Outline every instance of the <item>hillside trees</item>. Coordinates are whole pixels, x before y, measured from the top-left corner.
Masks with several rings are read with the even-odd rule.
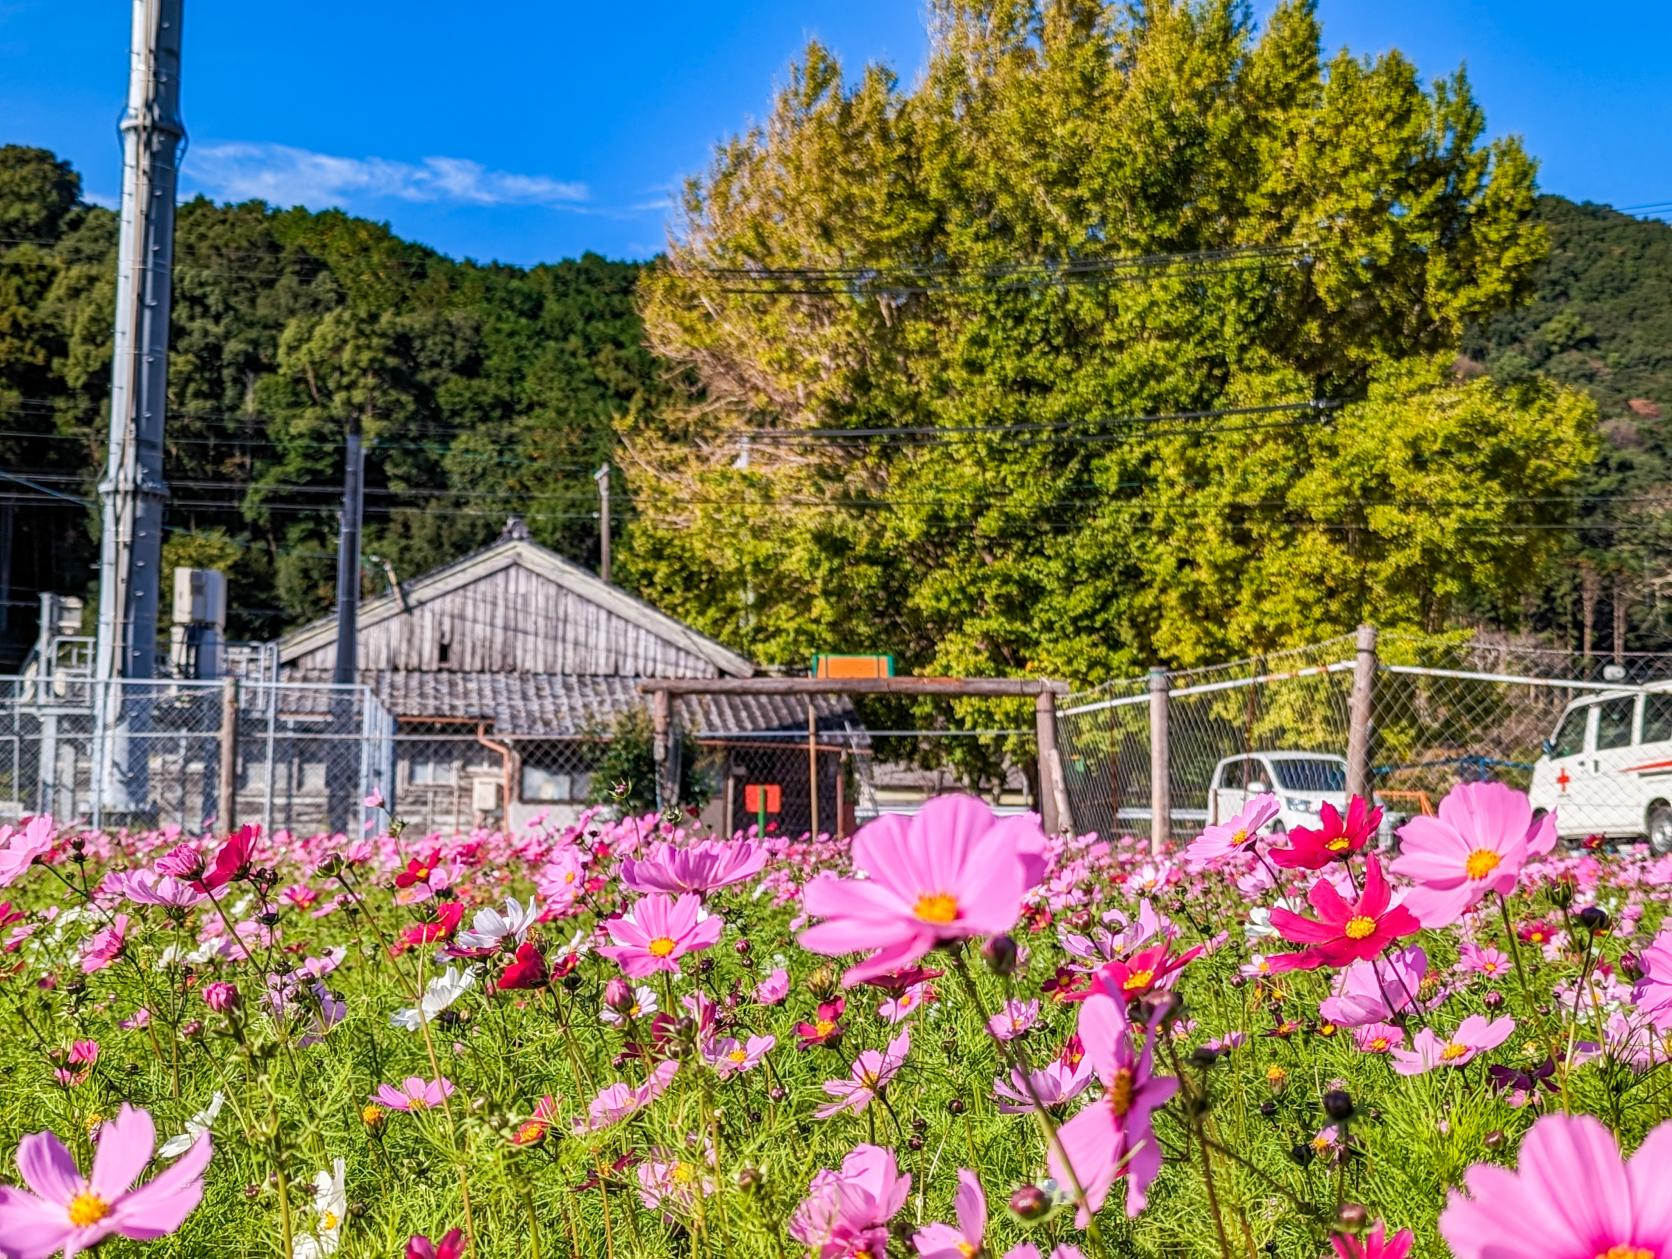
[[[772,661],[826,649],[895,651],[910,668],[944,673],[1038,672],[1089,680],[1157,661],[1183,665],[1303,641],[1368,619],[1434,625],[1474,592],[1524,590],[1593,444],[1590,405],[1561,387],[1456,379],[1449,370],[1462,334],[1526,293],[1543,252],[1529,160],[1514,140],[1486,141],[1482,113],[1461,73],[1425,85],[1402,56],[1323,58],[1313,6],[1290,0],[1257,33],[1231,0],[1112,5],[1083,0],[941,0],[927,74],[909,90],[878,66],[849,81],[827,50],[810,45],[763,124],[726,142],[685,194],[685,222],[666,260],[644,277],[642,305],[650,344],[698,385],[677,403],[619,421],[638,517],[626,564],[650,598]]]

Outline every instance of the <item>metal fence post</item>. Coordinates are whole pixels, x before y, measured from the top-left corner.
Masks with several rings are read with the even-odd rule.
[[[1160,667],[1152,667],[1149,674],[1149,704],[1151,796],[1151,824],[1150,845],[1152,853],[1159,852],[1163,841],[1171,836],[1171,820],[1169,736],[1168,724],[1170,680],[1166,670]]]
[[[820,832],[819,785],[819,772],[817,738],[817,718],[813,698],[810,694],[806,700],[806,708],[808,743],[808,765],[810,796],[810,834],[816,841]]]
[[[674,759],[671,744],[671,696],[667,691],[659,690],[650,695],[653,739],[652,746],[657,808],[663,810],[676,801],[678,790],[677,768],[673,769],[670,782],[670,768]]]
[[[1358,628],[1352,688],[1350,698],[1346,787],[1349,795],[1370,796],[1370,757],[1375,677],[1377,669],[1377,628],[1366,623]]]
[[[218,807],[220,829],[227,834],[235,831],[238,825],[236,795],[238,746],[239,682],[234,676],[223,680],[221,703],[218,791],[219,795]]]

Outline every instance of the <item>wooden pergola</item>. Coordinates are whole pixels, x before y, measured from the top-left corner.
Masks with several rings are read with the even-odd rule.
[[[680,695],[807,696],[810,747],[817,732],[811,697],[815,695],[927,695],[954,698],[1035,698],[1040,813],[1044,829],[1052,835],[1068,831],[1073,825],[1062,764],[1056,741],[1056,700],[1070,691],[1067,683],[1045,679],[1007,678],[894,677],[870,678],[687,677],[643,679],[638,687],[649,699],[653,727],[658,803],[672,802],[677,794],[677,781],[671,777],[676,767],[671,755],[672,699]],[[813,818],[817,830],[816,789]]]

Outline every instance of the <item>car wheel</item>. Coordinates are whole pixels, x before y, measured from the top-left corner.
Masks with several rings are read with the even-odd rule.
[[[1672,807],[1663,802],[1658,802],[1650,807],[1646,820],[1646,830],[1648,842],[1652,851],[1659,856],[1672,852]]]

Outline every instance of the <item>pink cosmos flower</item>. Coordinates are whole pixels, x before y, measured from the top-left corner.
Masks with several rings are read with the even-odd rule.
[[[1402,1229],[1391,1237],[1386,1236],[1386,1222],[1379,1219],[1374,1226],[1362,1235],[1355,1237],[1338,1233],[1331,1236],[1332,1247],[1338,1259],[1408,1259],[1414,1244],[1414,1235],[1410,1229]]]
[[[372,1100],[390,1110],[408,1112],[421,1111],[441,1106],[455,1090],[453,1084],[445,1078],[429,1081],[417,1076],[407,1077],[399,1087],[383,1083],[372,1096]]]
[[[1151,1071],[1155,1030],[1144,1037],[1142,1049],[1135,1049],[1133,1031],[1122,1002],[1099,992],[1083,1002],[1078,1031],[1103,1089],[1103,1095],[1064,1124],[1047,1150],[1049,1169],[1059,1184],[1070,1189],[1077,1184],[1085,1196],[1077,1211],[1077,1225],[1083,1229],[1103,1203],[1116,1179],[1125,1176],[1128,1182],[1126,1211],[1133,1218],[1144,1208],[1149,1184],[1159,1172],[1163,1160],[1150,1126],[1152,1112],[1170,1100],[1179,1085],[1176,1079],[1155,1077]]]
[[[648,894],[637,901],[625,916],[605,922],[614,945],[598,948],[599,954],[616,961],[630,978],[640,978],[660,972],[680,973],[679,958],[690,952],[707,949],[719,940],[724,920],[703,911],[699,896],[687,892],[676,899],[664,894]]]
[[[1475,1164],[1464,1175],[1468,1196],[1453,1191],[1438,1226],[1455,1259],[1643,1259],[1663,1259],[1672,1254],[1672,1191],[1668,1187],[1665,1170],[1672,1165],[1672,1122],[1655,1127],[1629,1162],[1623,1162],[1614,1137],[1594,1117],[1550,1114],[1537,1121],[1522,1143],[1518,1172],[1490,1164]]]
[[[609,1127],[631,1116],[664,1093],[679,1069],[679,1062],[675,1059],[669,1059],[657,1064],[643,1084],[635,1087],[622,1083],[611,1084],[589,1103],[588,1117],[574,1121],[574,1129],[577,1134],[596,1131]]]
[[[845,1080],[826,1080],[822,1086],[825,1092],[838,1100],[816,1111],[815,1117],[824,1119],[849,1110],[859,1114],[887,1087],[903,1064],[910,1047],[910,1030],[902,1030],[898,1037],[890,1042],[885,1051],[869,1050],[860,1053],[851,1069],[850,1078]]]
[[[1672,926],[1665,926],[1638,958],[1640,976],[1632,990],[1632,998],[1641,1013],[1650,1020],[1657,1031],[1672,1031]]]
[[[1394,1024],[1382,1022],[1374,1022],[1353,1029],[1353,1039],[1356,1046],[1363,1053],[1388,1053],[1404,1044],[1406,1037],[1405,1030]]]
[[[789,977],[786,969],[780,967],[775,969],[755,986],[753,997],[754,1001],[763,1005],[776,1005],[786,997],[789,989]]]
[[[1007,1001],[1000,1011],[989,1019],[988,1029],[997,1040],[1008,1041],[1026,1033],[1037,1022],[1041,1004],[1036,1000],[1023,1002],[1012,999]]]
[[[1412,879],[1417,885],[1404,902],[1425,928],[1449,926],[1489,893],[1510,894],[1527,857],[1549,853],[1555,842],[1555,814],[1547,814],[1535,822],[1527,796],[1498,783],[1464,783],[1453,788],[1441,802],[1437,817],[1415,816],[1400,829],[1401,852],[1390,868],[1393,873]]]
[[[685,849],[666,842],[652,843],[644,859],[625,858],[621,865],[621,880],[628,888],[639,892],[694,893],[701,895],[753,878],[763,870],[768,853],[764,847],[744,841],[705,840]]]
[[[759,1064],[776,1043],[776,1037],[770,1034],[750,1036],[745,1044],[732,1037],[719,1038],[711,1042],[703,1051],[705,1059],[722,1079],[751,1070]]]
[[[1170,954],[1170,941],[1164,939],[1124,959],[1111,961],[1094,973],[1089,991],[1096,991],[1126,1001],[1136,1000],[1158,990],[1168,990],[1173,986],[1184,966],[1202,954],[1206,946],[1198,945],[1175,957]],[[1065,998],[1070,1001],[1084,999],[1081,994]]]
[[[109,875],[99,889],[135,903],[177,908],[190,908],[201,902],[205,895],[185,879],[143,871],[133,871]]]
[[[23,1137],[16,1154],[19,1172],[28,1189],[0,1185],[0,1238],[10,1259],[43,1259],[61,1250],[70,1259],[113,1235],[136,1240],[152,1240],[174,1232],[201,1201],[202,1175],[212,1153],[211,1135],[203,1133],[174,1164],[141,1187],[129,1188],[152,1157],[156,1133],[148,1112],[123,1104],[116,1118],[101,1126],[90,1176],[83,1178],[67,1148],[49,1131]]]
[[[1495,978],[1506,974],[1511,970],[1511,959],[1495,947],[1479,945],[1473,942],[1465,942],[1460,946],[1459,961],[1462,970]]]
[[[565,845],[552,852],[543,866],[533,876],[541,900],[545,905],[544,918],[559,917],[569,911],[585,889],[585,869],[581,852],[572,845]]]
[[[27,819],[20,827],[0,826],[0,888],[5,888],[22,876],[37,858],[44,857],[52,850],[55,834],[55,825],[51,816],[43,814]]]
[[[126,914],[117,914],[108,926],[96,932],[84,948],[81,964],[82,972],[90,974],[109,966],[120,956],[124,947],[130,920]]]
[[[1206,827],[1185,851],[1184,860],[1190,870],[1200,872],[1222,859],[1235,854],[1251,854],[1255,852],[1260,833],[1281,810],[1280,801],[1271,792],[1253,796],[1238,815],[1226,822]]]
[[[1315,969],[1321,966],[1342,968],[1353,962],[1371,960],[1400,938],[1418,933],[1419,921],[1403,906],[1390,906],[1391,892],[1375,854],[1367,856],[1363,890],[1357,902],[1350,905],[1330,881],[1319,878],[1308,894],[1308,900],[1317,916],[1317,922],[1280,907],[1270,910],[1270,921],[1286,941],[1306,945],[1299,953],[1275,955],[1268,960],[1272,970]]]
[[[912,1177],[898,1172],[893,1151],[872,1145],[859,1145],[845,1157],[840,1171],[822,1170],[813,1176],[807,1198],[797,1207],[788,1226],[791,1236],[809,1247],[815,1259],[848,1259],[857,1255],[884,1256],[888,1248],[888,1223],[907,1202]]]
[[[896,1024],[907,1018],[921,1006],[934,1001],[936,997],[934,988],[925,981],[907,987],[897,995],[879,1004],[878,1015],[890,1024]]]
[[[205,863],[204,856],[194,844],[182,842],[174,846],[167,852],[153,862],[153,869],[158,875],[181,880],[195,880],[202,874]]]
[[[942,1223],[934,1223],[913,1234],[912,1244],[922,1259],[967,1259],[981,1252],[987,1219],[987,1206],[985,1196],[976,1175],[967,1169],[961,1169],[958,1174],[959,1186],[954,1198],[954,1211],[958,1221],[957,1227]]]
[[[1009,1114],[1030,1113],[1034,1108],[1034,1095],[1047,1110],[1061,1107],[1084,1091],[1093,1079],[1093,1063],[1082,1055],[1073,1060],[1059,1058],[1025,1073],[1021,1067],[1013,1068],[1009,1077],[995,1078],[993,1089],[999,1112]]]
[[[1515,1020],[1507,1015],[1489,1022],[1484,1015],[1472,1015],[1465,1018],[1451,1037],[1443,1040],[1429,1028],[1422,1028],[1416,1033],[1410,1050],[1395,1048],[1389,1050],[1396,1073],[1409,1076],[1421,1074],[1439,1067],[1462,1067],[1479,1054],[1502,1044],[1514,1030]]]
[[[1321,828],[1294,827],[1289,833],[1289,847],[1272,849],[1270,856],[1273,863],[1282,868],[1316,870],[1363,850],[1380,826],[1384,810],[1373,806],[1361,796],[1351,797],[1345,819],[1330,803],[1323,803],[1319,810]]]
[[[1411,946],[1392,953],[1387,958],[1356,963],[1345,969],[1337,978],[1334,995],[1320,1003],[1319,1012],[1325,1020],[1343,1028],[1390,1020],[1394,1014],[1417,1011],[1421,1006],[1417,997],[1428,968],[1426,954],[1420,947]]]
[[[999,819],[986,804],[970,796],[955,795],[932,798],[915,816],[884,815],[862,827],[852,842],[853,862],[869,879],[844,879],[818,875],[804,890],[805,909],[826,920],[800,933],[802,947],[826,955],[868,951],[872,955],[844,973],[845,987],[913,965],[941,941],[997,934],[1010,930],[1018,919],[1028,876],[1022,846],[1041,837],[1037,821],[1030,816]]]

